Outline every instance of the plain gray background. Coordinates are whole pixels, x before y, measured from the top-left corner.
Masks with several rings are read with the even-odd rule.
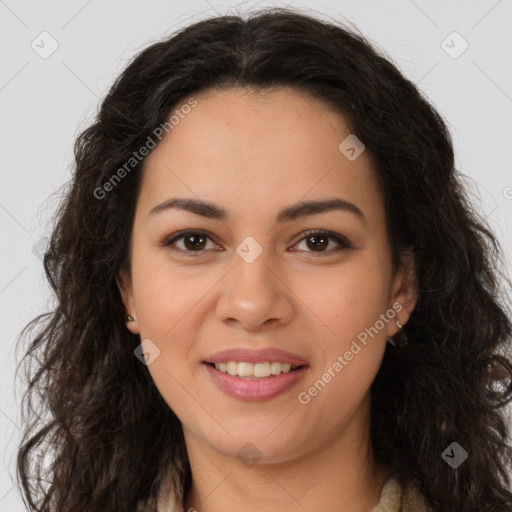
[[[53,304],[37,252],[51,230],[51,218],[57,202],[49,197],[69,180],[73,160],[72,147],[76,135],[91,122],[100,99],[134,54],[180,27],[214,14],[235,13],[255,8],[287,4],[278,2],[221,4],[211,0],[193,0],[186,7],[176,1],[152,0],[146,2],[85,0],[33,2],[0,0],[0,40],[2,47],[0,74],[0,108],[2,124],[0,143],[0,230],[1,236],[0,294],[1,328],[5,359],[0,361],[0,511],[18,512],[25,509],[14,485],[15,449],[20,436],[19,403],[23,386],[14,382],[17,335],[27,322]],[[512,0],[451,1],[435,0],[352,1],[348,0],[296,2],[292,5],[321,16],[350,21],[387,54],[406,76],[419,85],[448,122],[454,141],[457,166],[467,177],[475,198],[475,207],[484,213],[504,248],[509,275],[512,250],[512,178],[510,161],[512,106]]]

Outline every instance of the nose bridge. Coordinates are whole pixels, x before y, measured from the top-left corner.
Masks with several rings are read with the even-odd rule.
[[[235,268],[233,269],[231,287],[241,297],[247,296],[252,297],[252,301],[268,301],[271,295],[275,294],[275,271],[272,271],[273,260],[272,256],[273,252],[268,244],[264,247],[252,237],[248,237],[240,243],[236,249],[238,258],[235,262]]]
[[[253,237],[247,237],[238,246],[236,250],[237,254],[233,269],[230,273],[217,307],[217,312],[222,321],[237,321],[249,328],[254,329],[273,319],[280,322],[285,320],[291,315],[292,309],[288,289],[283,283],[283,279],[278,277],[279,271],[276,267],[273,257],[274,253],[268,246],[264,248]]]

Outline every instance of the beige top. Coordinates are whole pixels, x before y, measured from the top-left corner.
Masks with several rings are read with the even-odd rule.
[[[430,510],[426,505],[424,498],[417,485],[418,484],[411,484],[402,489],[399,482],[396,477],[390,475],[382,488],[379,503],[369,512],[430,512]],[[158,512],[190,512],[184,510],[183,505],[177,501],[172,493],[163,493],[158,501],[157,508]],[[144,511],[139,507],[139,512]],[[168,499],[163,499],[166,495]]]

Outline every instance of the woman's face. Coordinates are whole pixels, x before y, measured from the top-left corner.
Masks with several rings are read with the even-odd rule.
[[[144,350],[150,354],[148,369],[160,393],[181,420],[189,451],[198,446],[231,456],[264,457],[263,461],[280,461],[297,457],[345,435],[354,439],[368,431],[369,389],[379,368],[387,339],[398,331],[395,320],[405,324],[416,302],[405,272],[392,276],[390,250],[386,234],[384,204],[366,151],[352,137],[339,146],[351,133],[343,118],[320,101],[287,87],[262,95],[239,89],[209,91],[195,96],[198,104],[186,112],[147,158],[132,233],[132,281],[123,278],[122,293],[127,310],[135,319],[126,326],[142,338]],[[190,205],[200,200],[213,207],[156,207],[177,198]],[[339,208],[297,207],[303,203],[339,200]],[[194,232],[164,246],[186,228]],[[309,231],[328,231],[332,234],[307,235]],[[222,355],[228,348],[242,352]],[[288,353],[266,352],[267,348]]]

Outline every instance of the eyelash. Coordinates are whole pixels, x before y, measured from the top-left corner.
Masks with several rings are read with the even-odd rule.
[[[314,237],[325,236],[330,239],[335,241],[341,246],[327,251],[321,251],[317,253],[313,251],[305,251],[320,256],[333,254],[331,253],[346,249],[353,248],[346,238],[329,231],[321,230],[310,230],[302,233],[303,237],[297,242],[297,244],[309,237]],[[178,253],[185,254],[189,257],[198,257],[205,253],[208,250],[192,251],[178,249],[171,247],[175,242],[189,235],[201,235],[206,237],[213,241],[207,232],[199,230],[184,230],[165,240],[162,244],[163,247],[166,247],[173,252]]]

